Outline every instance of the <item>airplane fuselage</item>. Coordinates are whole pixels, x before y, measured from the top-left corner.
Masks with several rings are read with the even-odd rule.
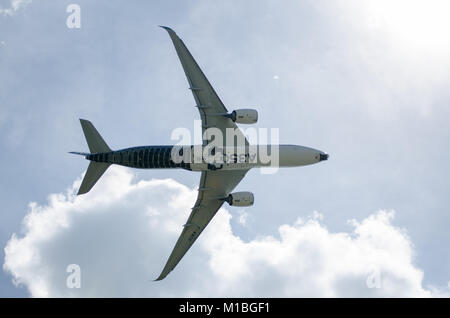
[[[293,145],[262,145],[256,146],[250,149],[223,148],[213,149],[200,146],[181,146],[163,145],[161,146],[144,146],[127,148],[115,151],[89,154],[86,154],[85,158],[95,162],[101,162],[120,165],[135,168],[149,169],[180,168],[193,171],[218,170],[242,170],[257,167],[293,167],[313,164],[328,159],[328,155],[321,151],[308,147]]]

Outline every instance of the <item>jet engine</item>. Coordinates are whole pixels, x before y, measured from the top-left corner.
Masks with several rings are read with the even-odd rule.
[[[252,192],[236,192],[231,194],[224,200],[231,206],[249,206],[253,205],[254,201],[254,196]]]
[[[258,118],[258,112],[254,109],[237,109],[239,110],[234,110],[228,117],[234,122],[242,124],[253,124],[257,122]]]

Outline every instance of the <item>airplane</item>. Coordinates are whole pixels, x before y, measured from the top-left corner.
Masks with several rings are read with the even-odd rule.
[[[275,166],[280,167],[294,167],[314,164],[328,159],[329,155],[322,151],[307,147],[295,145],[251,145],[236,124],[251,124],[257,122],[258,114],[255,109],[238,109],[229,113],[184,43],[172,29],[165,26],[160,26],[167,31],[172,41],[183,68],[201,118],[203,137],[202,145],[179,146],[175,145],[133,147],[113,151],[107,144],[90,121],[80,119],[81,124],[90,152],[70,152],[83,156],[90,162],[77,195],[88,193],[110,165],[115,164],[128,167],[149,169],[176,168],[201,172],[200,182],[197,199],[179,238],[162,271],[156,281],[164,279],[177,265],[215,215],[222,205],[226,202],[231,206],[251,206],[254,202],[254,195],[250,192],[232,192],[250,169],[257,167]],[[264,149],[278,156],[270,163],[262,158],[260,150]],[[213,138],[207,134],[209,129],[215,129],[217,135]],[[226,146],[219,147],[219,141]],[[250,156],[251,150],[256,156]],[[233,134],[227,135],[230,130]]]

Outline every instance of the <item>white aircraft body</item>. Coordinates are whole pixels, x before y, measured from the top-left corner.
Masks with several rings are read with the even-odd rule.
[[[83,155],[90,163],[77,195],[87,193],[111,164],[116,164],[136,168],[180,168],[192,171],[200,171],[201,175],[197,199],[179,238],[165,266],[157,280],[163,279],[172,271],[225,202],[232,206],[251,206],[255,199],[251,192],[232,192],[250,169],[257,167],[293,167],[313,164],[328,159],[328,154],[312,148],[294,145],[250,145],[236,123],[246,124],[257,123],[258,111],[251,109],[239,109],[229,113],[198,65],[182,41],[171,28],[163,27],[170,35],[192,91],[202,122],[203,144],[192,146],[146,146],[129,148],[112,151],[90,121],[80,119],[90,152],[70,152],[76,154]],[[208,129],[215,129],[214,139],[208,137]],[[267,161],[267,157],[261,154],[270,154],[271,161]],[[233,135],[226,135],[231,131]]]

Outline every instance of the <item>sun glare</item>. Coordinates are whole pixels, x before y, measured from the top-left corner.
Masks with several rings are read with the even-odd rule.
[[[375,0],[370,2],[369,10],[370,26],[385,32],[399,44],[405,46],[405,49],[432,50],[446,50],[450,49],[450,1],[446,0]]]

